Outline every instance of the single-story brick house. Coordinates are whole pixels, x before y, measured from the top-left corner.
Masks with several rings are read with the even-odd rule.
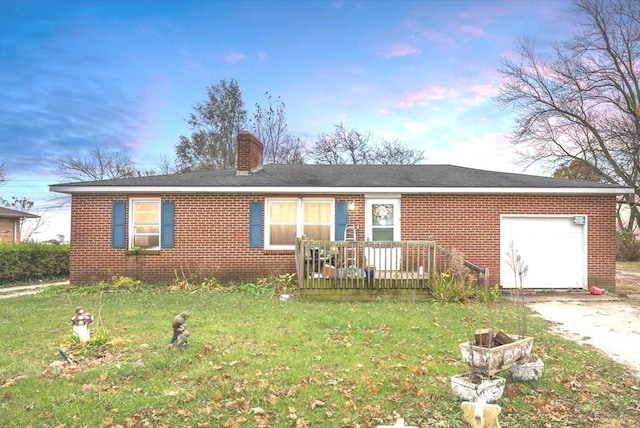
[[[49,190],[72,195],[70,269],[71,283],[78,284],[107,279],[116,274],[135,276],[148,281],[172,281],[176,269],[209,275],[221,280],[249,279],[295,271],[294,246],[297,236],[336,241],[343,240],[346,224],[356,227],[358,241],[383,240],[395,241],[434,240],[442,247],[459,251],[473,264],[490,270],[490,283],[513,288],[514,279],[505,259],[509,244],[513,241],[530,268],[524,287],[539,288],[586,288],[592,285],[614,288],[616,241],[616,196],[633,190],[613,185],[489,171],[446,165],[262,165],[263,146],[251,133],[241,132],[238,137],[238,167],[234,169],[52,185]]]
[[[39,216],[29,213],[4,207],[0,207],[0,242],[20,242],[21,231],[20,228],[22,220],[26,218],[38,218]]]

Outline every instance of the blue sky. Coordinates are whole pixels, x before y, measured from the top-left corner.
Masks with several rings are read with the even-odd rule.
[[[512,112],[501,110],[493,98],[502,81],[498,71],[501,58],[513,56],[520,37],[532,37],[541,50],[553,39],[567,38],[573,29],[568,1],[481,1],[220,1],[206,0],[166,1],[30,1],[6,0],[0,3],[0,157],[8,182],[0,188],[0,197],[27,197],[43,207],[50,207],[48,185],[59,181],[53,173],[56,159],[73,154],[82,154],[97,145],[114,150],[127,149],[139,164],[153,166],[159,154],[172,156],[179,136],[191,134],[185,121],[196,102],[205,101],[206,89],[224,79],[236,79],[248,110],[265,101],[265,91],[285,102],[290,133],[312,143],[319,133],[331,131],[336,123],[372,133],[374,138],[399,138],[410,147],[426,151],[425,163],[446,163],[498,171],[523,172],[507,136],[515,121]],[[69,236],[68,209],[49,209],[49,228],[38,237],[46,239],[59,233]]]

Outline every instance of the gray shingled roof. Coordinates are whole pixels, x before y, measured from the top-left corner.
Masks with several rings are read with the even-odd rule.
[[[73,192],[73,188],[100,188],[103,192],[105,187],[150,187],[225,187],[229,188],[260,187],[270,188],[275,187],[368,188],[481,188],[602,189],[619,190],[623,193],[630,190],[621,186],[585,181],[560,179],[530,175],[489,171],[449,165],[265,165],[261,171],[246,175],[237,175],[235,169],[220,170],[97,181],[60,184],[51,186],[51,190]]]
[[[0,207],[0,218],[38,218],[39,216],[37,215],[21,211],[7,208],[3,207]]]

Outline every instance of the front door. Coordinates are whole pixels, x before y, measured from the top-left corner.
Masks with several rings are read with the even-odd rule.
[[[366,241],[372,241],[374,245],[366,245],[366,261],[367,265],[375,266],[377,272],[386,271],[397,270],[400,264],[398,248],[391,245],[392,241],[400,241],[400,199],[396,198],[375,198],[377,199],[366,199],[365,238]]]

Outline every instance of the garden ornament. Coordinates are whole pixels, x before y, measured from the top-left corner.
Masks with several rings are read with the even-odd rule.
[[[498,420],[498,416],[501,411],[501,407],[499,405],[487,404],[485,399],[483,397],[479,397],[477,402],[463,402],[461,405],[463,412],[464,421],[472,428],[500,428]]]
[[[170,345],[177,347],[184,347],[188,345],[188,338],[189,334],[186,330],[186,322],[190,314],[187,310],[174,317],[172,324],[173,330],[173,336],[170,341]]]
[[[88,325],[93,322],[94,316],[89,313],[84,311],[83,307],[77,307],[75,310],[76,315],[71,318],[73,332],[78,335],[81,343],[87,342],[90,338],[90,331]]]

